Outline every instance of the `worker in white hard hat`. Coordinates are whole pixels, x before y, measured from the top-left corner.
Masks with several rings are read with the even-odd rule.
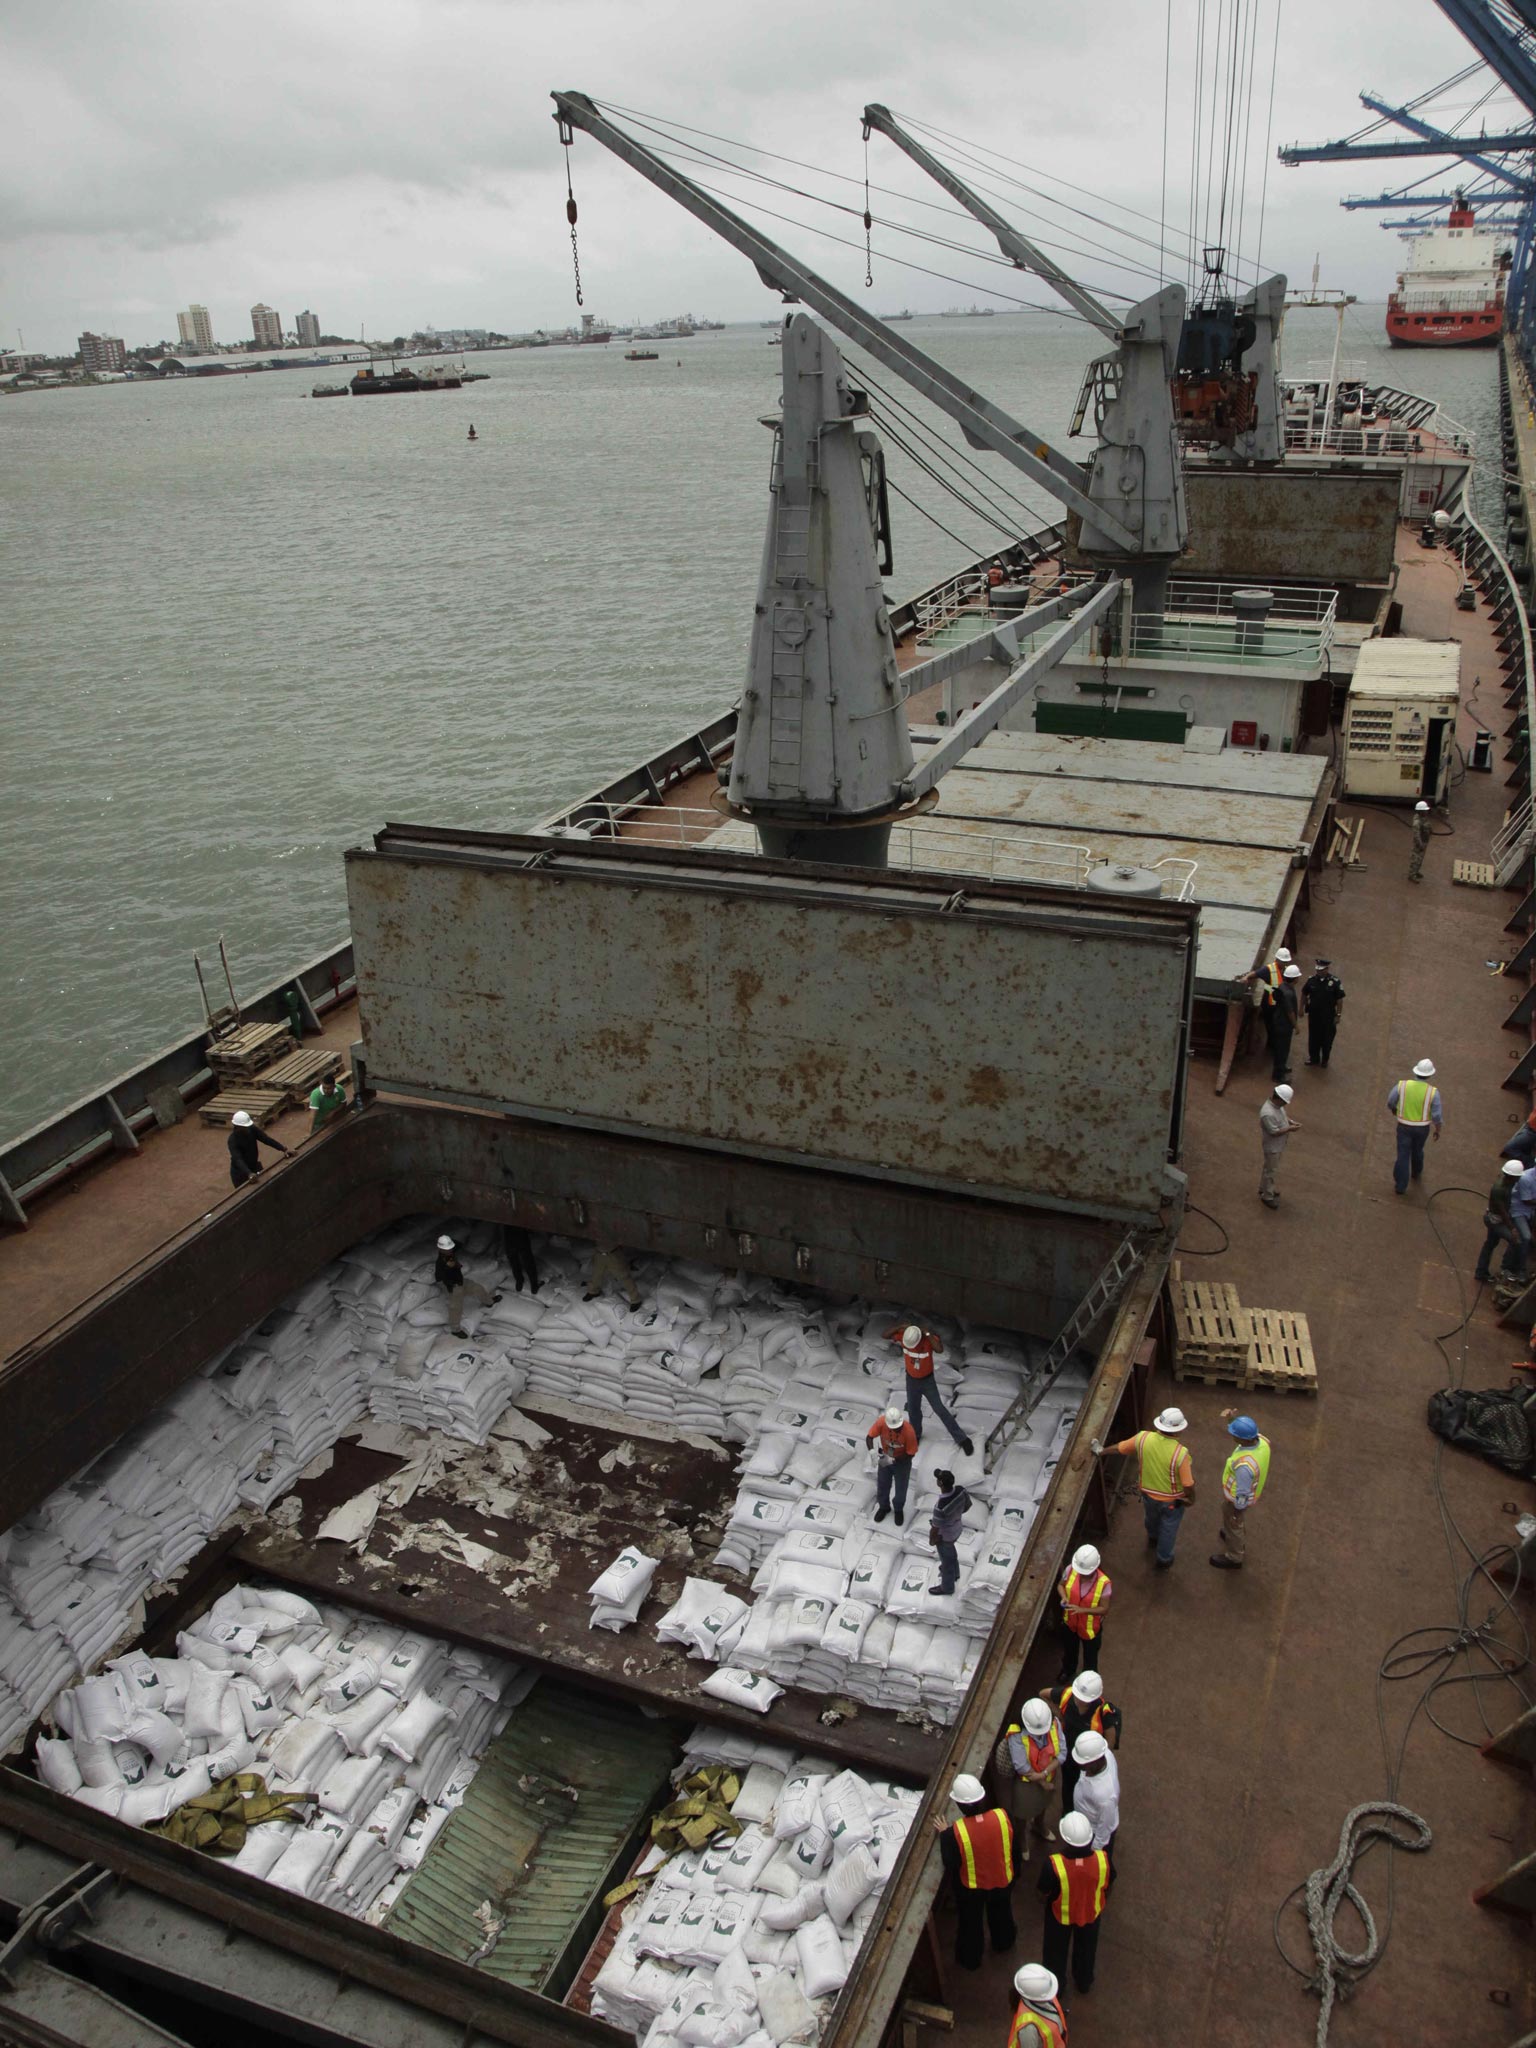
[[[1073,1762],[1072,1752],[1078,1736],[1089,1731],[1103,1736],[1118,1749],[1122,1723],[1121,1711],[1105,1697],[1102,1676],[1097,1670],[1084,1670],[1076,1676],[1069,1687],[1046,1691],[1042,1696],[1060,1720],[1065,1748],[1061,1777],[1063,1811],[1070,1811],[1079,1767]]]
[[[1078,1547],[1058,1584],[1064,1642],[1059,1682],[1067,1685],[1081,1667],[1097,1671],[1105,1618],[1113,1597],[1113,1583],[1102,1568],[1100,1553],[1095,1546],[1086,1542]]]
[[[1010,1786],[1009,1805],[1018,1829],[1017,1853],[1021,1862],[1028,1858],[1030,1827],[1037,1828],[1044,1843],[1056,1839],[1045,1816],[1054,1796],[1067,1746],[1059,1718],[1047,1699],[1033,1698],[1024,1701],[1017,1719],[1009,1723],[994,1755],[997,1777]]]
[[[1066,2048],[1068,2038],[1066,2017],[1059,1999],[1059,1983],[1055,1974],[1041,1964],[1027,1964],[1015,1973],[1013,1985],[1020,2002],[1013,2017],[1007,2048]]]
[[[968,1457],[974,1454],[974,1446],[970,1437],[964,1434],[936,1387],[934,1360],[944,1349],[942,1336],[915,1322],[892,1327],[885,1334],[888,1341],[901,1343],[904,1358],[907,1414],[920,1444],[923,1424],[922,1408],[926,1402],[943,1423],[952,1439]]]
[[[1506,1159],[1494,1180],[1483,1219],[1486,1234],[1473,1276],[1479,1284],[1488,1284],[1492,1278],[1490,1264],[1494,1248],[1501,1243],[1504,1247],[1500,1270],[1500,1280],[1508,1283],[1523,1282],[1529,1267],[1530,1234],[1528,1217],[1517,1226],[1513,1212],[1513,1200],[1516,1189],[1526,1170],[1519,1159]]]
[[[1287,1008],[1284,993],[1286,970],[1294,964],[1289,950],[1282,945],[1263,967],[1254,969],[1239,978],[1239,984],[1253,989],[1254,998],[1260,1009],[1276,1079],[1284,1079],[1284,1066],[1276,1063],[1276,1046],[1283,1040],[1283,1049],[1287,1059],[1289,1054],[1289,1034],[1284,1030]],[[1290,1022],[1293,1030],[1296,1005],[1294,1001],[1290,1007]]]
[[[1084,1816],[1092,1826],[1092,1847],[1110,1850],[1119,1824],[1120,1783],[1117,1762],[1103,1735],[1090,1729],[1078,1736],[1072,1747],[1071,1760],[1079,1772],[1072,1793],[1072,1810]]]
[[[957,1909],[956,1962],[961,1969],[976,1970],[982,1966],[988,1932],[994,1953],[1007,1952],[1018,1939],[1010,1896],[1016,1870],[1013,1823],[1004,1808],[989,1803],[984,1786],[976,1776],[962,1773],[953,1780],[949,1794],[960,1815],[952,1823],[945,1817],[935,1820],[944,1866],[953,1881]]]
[[[874,1520],[878,1523],[884,1522],[894,1509],[896,1527],[904,1524],[905,1508],[913,1460],[918,1450],[918,1439],[900,1401],[893,1398],[866,1434],[866,1445],[875,1453],[877,1460],[877,1506]]]
[[[1284,1082],[1290,1071],[1292,1047],[1300,1012],[1301,970],[1293,961],[1282,967],[1280,984],[1265,1012],[1273,1082]]]
[[[287,1156],[291,1156],[290,1148],[257,1127],[251,1115],[243,1109],[233,1112],[228,1139],[231,1184],[237,1189],[262,1172],[257,1146],[265,1145]]]
[[[1412,824],[1412,841],[1409,858],[1408,879],[1413,882],[1421,881],[1425,851],[1432,835],[1431,806],[1426,800],[1416,802]]]
[[[467,1333],[462,1325],[463,1310],[466,1299],[490,1306],[501,1299],[500,1292],[492,1293],[480,1283],[467,1276],[458,1257],[455,1242],[451,1235],[444,1233],[437,1238],[437,1255],[434,1272],[434,1282],[449,1294],[450,1329],[455,1336],[464,1337]]]
[[[1400,1195],[1406,1194],[1410,1179],[1417,1180],[1422,1174],[1426,1143],[1431,1135],[1439,1141],[1443,1120],[1443,1104],[1439,1089],[1433,1085],[1436,1074],[1434,1062],[1426,1057],[1415,1064],[1411,1076],[1394,1083],[1386,1102],[1396,1119],[1396,1156],[1393,1175],[1395,1191]]]
[[[1073,1809],[1062,1817],[1059,1847],[1043,1862],[1037,1886],[1044,1902],[1043,1952],[1046,1966],[1059,1982],[1065,1979],[1070,1964],[1075,1990],[1086,1995],[1093,1987],[1100,1922],[1115,1873],[1109,1849],[1093,1845],[1094,1825],[1086,1814]]]
[[[1259,1113],[1262,1159],[1259,1195],[1262,1202],[1272,1208],[1279,1206],[1280,1197],[1276,1183],[1277,1172],[1291,1133],[1302,1127],[1291,1115],[1290,1108],[1295,1090],[1289,1085],[1280,1081],[1262,1105]]]
[[[1138,1481],[1143,1503],[1147,1544],[1156,1548],[1156,1566],[1171,1569],[1180,1523],[1186,1508],[1193,1503],[1195,1492],[1192,1458],[1180,1439],[1189,1427],[1181,1410],[1170,1406],[1159,1413],[1150,1430],[1143,1430],[1108,1447],[1091,1438],[1093,1454],[1138,1455]]]

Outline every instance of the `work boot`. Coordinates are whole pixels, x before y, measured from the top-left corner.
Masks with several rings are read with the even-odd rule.
[[[1226,1570],[1235,1570],[1242,1569],[1242,1565],[1236,1560],[1225,1554],[1216,1554],[1209,1557],[1208,1562],[1213,1567]]]
[[[1155,1568],[1160,1570],[1164,1570],[1173,1568],[1175,1560],[1171,1558],[1165,1561],[1159,1557],[1154,1560]]]
[[[928,1588],[929,1595],[935,1597],[952,1597],[954,1589],[940,1584],[933,1584]]]
[[[962,1436],[959,1440],[959,1447],[967,1457],[974,1455],[974,1442],[969,1436]]]
[[[874,1521],[877,1525],[884,1522],[888,1518],[890,1511],[887,1507],[881,1506],[877,1510],[874,1516]]]
[[[905,1518],[904,1510],[899,1508],[894,1511],[894,1519],[896,1527],[903,1527]]]
[[[1260,1198],[1264,1205],[1273,1209],[1280,1205],[1280,1199],[1278,1194],[1261,1194]]]

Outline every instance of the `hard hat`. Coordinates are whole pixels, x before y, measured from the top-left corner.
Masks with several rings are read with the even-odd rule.
[[[1521,1161],[1512,1159],[1504,1162],[1502,1170],[1505,1175],[1514,1178],[1521,1176],[1526,1169]]]
[[[1073,1847],[1086,1848],[1092,1843],[1093,1827],[1088,1817],[1073,1810],[1063,1815],[1058,1830],[1062,1841]]]
[[[1283,971],[1283,979],[1301,978],[1301,969],[1293,963],[1286,966]]]
[[[1031,1963],[1023,1966],[1015,1973],[1014,1988],[1022,2000],[1037,2004],[1054,2000],[1058,1993],[1058,1981],[1055,1975],[1041,1964]]]
[[[905,1347],[909,1349],[914,1349],[922,1342],[923,1332],[920,1326],[914,1323],[906,1326],[902,1334],[902,1340]]]
[[[1084,1670],[1075,1677],[1070,1688],[1074,1696],[1081,1704],[1091,1704],[1101,1699],[1103,1695],[1103,1683],[1101,1675],[1095,1670]]]
[[[1071,1754],[1073,1762],[1083,1766],[1097,1762],[1107,1754],[1107,1745],[1103,1735],[1092,1730],[1085,1730],[1074,1742]]]
[[[1239,1441],[1250,1443],[1257,1440],[1260,1433],[1254,1419],[1245,1415],[1239,1415],[1228,1424],[1228,1434]]]
[[[950,1797],[957,1805],[966,1806],[983,1802],[986,1797],[985,1789],[980,1780],[973,1775],[962,1773],[955,1778],[950,1789]]]
[[[1276,951],[1275,960],[1282,966],[1291,962],[1292,956],[1288,948],[1282,947]]]
[[[884,1409],[884,1419],[889,1428],[896,1429],[901,1423],[904,1416],[904,1409],[900,1404],[893,1402]]]
[[[1090,1544],[1084,1544],[1077,1549],[1072,1560],[1072,1568],[1080,1574],[1090,1574],[1098,1571],[1101,1560],[1099,1551]]]
[[[240,1128],[251,1128],[253,1121],[249,1113],[243,1110],[239,1110],[233,1113],[231,1121],[234,1126]]]
[[[1021,1720],[1024,1730],[1032,1736],[1041,1736],[1049,1730],[1053,1716],[1050,1708],[1044,1700],[1032,1699],[1024,1703],[1021,1712]]]
[[[1294,1089],[1288,1084],[1282,1083],[1276,1085],[1273,1091],[1275,1097],[1288,1105],[1294,1099]]]
[[[1175,1434],[1182,1433],[1187,1427],[1187,1421],[1181,1410],[1173,1407],[1162,1410],[1154,1421],[1153,1428],[1162,1433]]]
[[[448,1252],[455,1249],[455,1242],[450,1235],[444,1234],[437,1239],[437,1250]]]
[[[1416,1077],[1426,1079],[1434,1077],[1437,1069],[1431,1059],[1425,1058],[1416,1063],[1413,1069],[1413,1073]]]
[[[1415,808],[1416,813],[1428,813],[1432,807],[1427,801],[1421,800],[1416,803]]]

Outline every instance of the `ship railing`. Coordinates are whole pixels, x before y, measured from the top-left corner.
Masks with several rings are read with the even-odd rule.
[[[953,626],[964,616],[977,621],[978,631],[984,630],[990,620],[984,600],[985,586],[984,573],[973,568],[951,578],[923,594],[913,602],[913,622],[918,647],[928,647],[945,629]]]
[[[1335,640],[1336,614],[1332,607],[1322,618],[1284,617],[1262,621],[1224,615],[1209,617],[1138,614],[1131,619],[1127,660],[1139,665],[1186,661],[1223,668],[1320,671]]]
[[[1174,577],[1169,580],[1165,615],[1195,615],[1238,616],[1237,593],[1253,590],[1255,584]],[[1337,619],[1338,590],[1325,586],[1293,586],[1273,589],[1267,618],[1324,622]]]
[[[1195,880],[1198,870],[1198,862],[1184,858],[1170,856],[1150,865],[1150,871],[1160,874],[1164,884],[1162,892],[1164,900],[1193,901],[1195,896]]]

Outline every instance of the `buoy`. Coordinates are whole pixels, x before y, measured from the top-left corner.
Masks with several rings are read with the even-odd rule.
[[[478,437],[474,427],[471,423],[468,430],[468,440],[472,442],[476,441]]]

